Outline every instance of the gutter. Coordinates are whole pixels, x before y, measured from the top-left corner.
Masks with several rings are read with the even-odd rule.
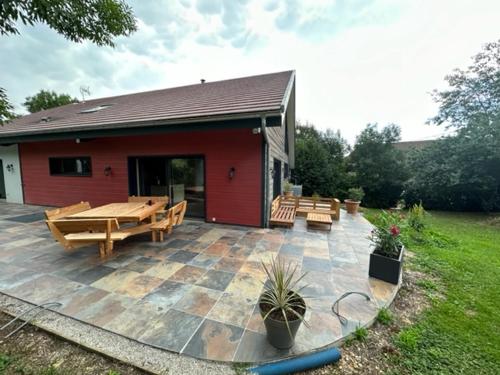
[[[268,192],[269,186],[269,172],[268,174],[269,166],[269,158],[268,154],[269,146],[269,140],[266,125],[267,123],[266,118],[266,114],[262,113],[261,116],[261,127],[260,127],[263,137],[264,141],[263,145],[264,149],[263,156],[263,169],[262,173],[263,183],[263,200],[262,211],[263,218],[262,222],[264,227],[268,227],[268,208],[269,202],[268,198],[269,194]]]

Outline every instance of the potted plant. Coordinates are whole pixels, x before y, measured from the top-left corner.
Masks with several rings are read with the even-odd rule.
[[[384,212],[379,216],[381,224],[371,231],[370,239],[375,250],[370,254],[369,271],[369,276],[395,284],[399,283],[403,263],[404,247],[400,237],[401,231],[400,226],[393,220],[395,216]]]
[[[285,181],[283,188],[285,196],[289,197],[292,196],[293,196],[293,184],[288,181]]]
[[[346,208],[347,212],[354,215],[357,214],[360,204],[365,195],[364,190],[360,187],[356,188],[350,188],[348,191],[348,199],[345,199],[344,201]]]
[[[297,266],[292,267],[291,263],[286,264],[282,258],[278,257],[272,259],[269,267],[262,263],[262,265],[267,275],[268,279],[265,285],[265,289],[259,300],[259,308],[266,328],[267,338],[271,345],[279,349],[286,349],[291,348],[294,344],[295,336],[302,322],[306,325],[308,324],[303,320],[306,312],[306,305],[304,300],[299,293],[304,287],[298,288],[298,283],[305,275],[295,278]]]

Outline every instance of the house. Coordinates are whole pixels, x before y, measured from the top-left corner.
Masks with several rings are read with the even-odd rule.
[[[180,87],[91,100],[59,107],[35,113],[16,119],[0,128],[0,146],[0,155],[11,155],[2,164],[14,165],[14,173],[4,170],[3,178],[10,191],[15,191],[16,201],[23,201],[28,204],[62,206],[85,200],[94,205],[125,201],[129,195],[169,195],[173,203],[186,199],[188,203],[188,215],[212,222],[266,227],[271,200],[282,191],[283,182],[294,164],[295,104],[295,71],[275,73],[214,82],[206,82]]]
[[[394,142],[393,145],[395,148],[404,152],[408,152],[412,150],[419,150],[424,148],[427,147],[432,144],[436,140],[418,140],[416,141],[406,141]]]

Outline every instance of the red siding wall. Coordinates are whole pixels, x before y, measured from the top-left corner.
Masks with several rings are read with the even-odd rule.
[[[204,155],[206,172],[206,218],[208,222],[215,218],[217,222],[257,226],[261,225],[262,180],[261,161],[261,136],[252,134],[251,129],[224,130],[103,138],[77,144],[74,140],[35,142],[20,144],[20,153],[24,187],[25,203],[32,204],[62,206],[89,200],[92,206],[115,202],[126,201],[128,194],[128,156],[155,155]],[[50,176],[48,158],[59,156],[90,156],[92,164],[92,177],[70,177]],[[236,169],[235,177],[230,181],[227,173],[232,166]],[[104,176],[104,168],[108,165],[112,167],[112,176]]]

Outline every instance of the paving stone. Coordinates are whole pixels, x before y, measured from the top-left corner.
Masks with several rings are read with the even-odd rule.
[[[200,317],[171,309],[155,321],[150,323],[147,330],[139,339],[140,341],[157,346],[159,346],[173,351],[180,352],[199,327],[203,319]]]
[[[197,285],[212,289],[218,290],[220,291],[224,291],[231,281],[235,275],[234,273],[223,271],[212,270],[208,270],[208,272],[204,274],[201,278],[196,284]]]
[[[169,262],[170,261],[182,263],[188,263],[194,258],[198,255],[198,253],[187,251],[181,250],[168,257]]]
[[[222,294],[222,292],[215,290],[206,288],[199,286],[192,286],[174,306],[175,309],[203,317],[209,312],[218,300]]]
[[[236,351],[239,342],[244,331],[242,328],[222,323],[207,319],[203,322],[182,352],[195,357],[208,359],[215,358],[225,361],[231,361]]]

